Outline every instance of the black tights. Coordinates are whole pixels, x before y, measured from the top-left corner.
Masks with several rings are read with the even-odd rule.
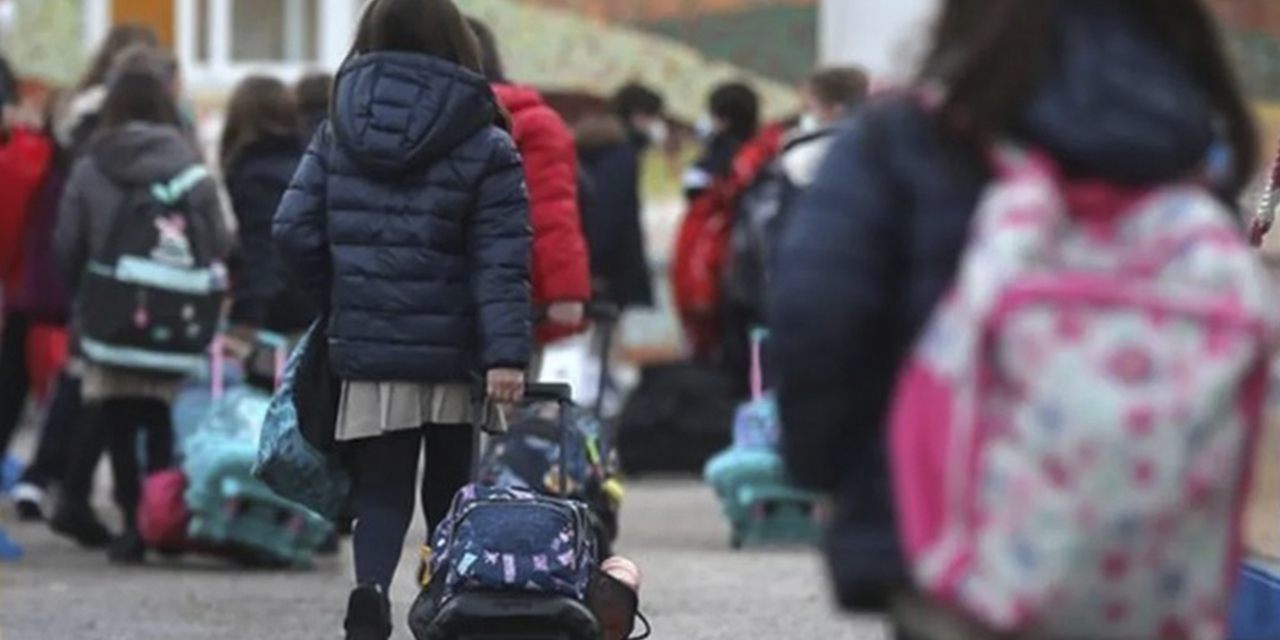
[[[36,454],[30,466],[25,470],[22,481],[47,490],[52,484],[62,484],[66,476],[70,452],[75,443],[83,411],[80,380],[64,370],[59,377],[48,409],[45,416]]]
[[[175,443],[170,408],[165,402],[152,399],[133,398],[108,400],[90,408],[87,422],[77,435],[64,486],[64,501],[73,509],[89,509],[93,474],[104,446],[110,455],[115,500],[122,512],[126,530],[133,530],[142,487],[142,466],[138,458],[138,438],[140,431],[145,434],[146,470],[151,473],[169,468],[174,464]]]
[[[11,439],[17,428],[23,412],[28,395],[30,383],[27,366],[27,342],[29,323],[27,316],[18,312],[9,311],[4,317],[2,333],[0,333],[0,459],[7,452]]]
[[[428,425],[419,430],[404,431],[356,441],[351,445],[354,476],[354,503],[356,522],[353,540],[357,584],[377,585],[388,591],[400,559],[405,537],[413,518],[418,469],[419,451],[424,452],[425,458],[420,497],[429,528],[438,525],[446,516],[454,495],[470,480],[473,455],[473,427],[466,425]]]

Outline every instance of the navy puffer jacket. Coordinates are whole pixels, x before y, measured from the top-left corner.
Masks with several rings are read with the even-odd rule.
[[[238,224],[239,246],[233,257],[233,302],[230,317],[233,322],[288,335],[303,332],[315,318],[317,311],[308,296],[297,286],[272,241],[273,217],[302,157],[304,143],[300,137],[268,137],[251,144],[225,172],[226,187]]]
[[[849,608],[877,608],[891,591],[909,585],[897,536],[885,447],[885,422],[899,368],[932,311],[953,280],[968,234],[970,219],[990,176],[979,154],[947,133],[914,99],[896,98],[868,107],[839,136],[785,231],[770,293],[770,322],[788,471],[799,485],[836,497],[838,506],[827,550],[841,602]],[[1178,179],[1202,166],[1214,137],[1214,114],[1206,95],[1183,66],[1124,6],[1107,0],[1061,0],[1049,75],[1010,135],[1048,151],[1071,176],[1139,186]]]
[[[275,216],[273,234],[284,256],[299,273],[306,289],[329,311],[330,358],[335,375],[347,380],[388,381],[465,381],[481,370],[525,367],[530,357],[532,320],[529,269],[531,233],[527,198],[520,158],[510,137],[499,125],[497,102],[483,77],[439,59],[417,54],[381,52],[356,56],[338,74],[333,118],[317,132]]]

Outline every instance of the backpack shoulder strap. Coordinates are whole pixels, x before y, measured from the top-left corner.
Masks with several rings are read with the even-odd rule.
[[[160,182],[152,185],[151,190],[152,196],[161,203],[171,206],[180,201],[202,182],[210,177],[210,172],[203,164],[195,164],[188,167],[167,182]]]

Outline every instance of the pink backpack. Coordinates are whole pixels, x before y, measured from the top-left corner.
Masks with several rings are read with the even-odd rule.
[[[1272,284],[1228,209],[1203,188],[1187,182],[1131,193],[1108,184],[1061,184],[1051,160],[1037,153],[1004,146],[993,153],[998,174],[979,206],[955,287],[935,312],[901,377],[891,419],[891,452],[900,530],[911,568],[922,591],[997,631],[1053,638],[1193,640],[1221,638],[1239,553],[1238,522],[1250,475],[1250,447],[1259,428],[1270,354],[1279,328]]]
[[[152,473],[145,481],[137,514],[138,531],[148,547],[161,550],[174,552],[186,549],[188,545],[188,532],[191,515],[186,503],[185,494],[187,487],[187,479],[181,469],[175,468]]]

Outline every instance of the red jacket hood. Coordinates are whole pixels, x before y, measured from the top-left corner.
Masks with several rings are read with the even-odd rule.
[[[503,107],[513,114],[533,108],[548,106],[543,96],[534,88],[522,85],[510,84],[492,84],[491,86],[496,96]]]

